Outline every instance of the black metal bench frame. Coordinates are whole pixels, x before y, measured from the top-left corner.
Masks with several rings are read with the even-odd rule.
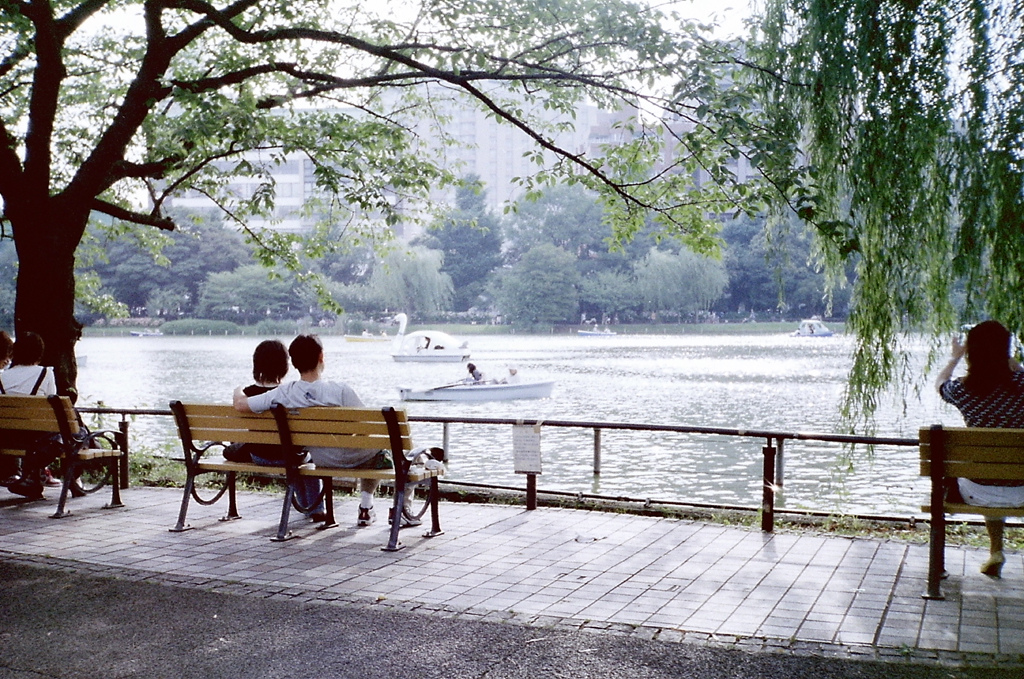
[[[178,401],[172,401],[170,407],[177,424],[184,452],[187,476],[183,498],[177,522],[170,532],[183,532],[193,528],[186,522],[190,500],[209,507],[228,494],[228,512],[221,520],[226,521],[240,518],[237,502],[237,477],[238,473],[271,478],[284,478],[287,482],[278,530],[272,541],[286,541],[296,537],[289,528],[290,510],[308,511],[313,507],[301,507],[294,493],[295,482],[302,477],[319,478],[324,486],[313,506],[323,500],[327,519],[316,528],[322,530],[338,526],[334,514],[333,490],[335,478],[372,478],[394,482],[394,500],[390,511],[391,525],[388,542],[383,551],[399,551],[405,546],[399,540],[402,518],[418,520],[430,509],[430,529],[422,535],[426,538],[442,535],[439,516],[440,493],[437,474],[424,475],[413,471],[413,461],[423,452],[439,462],[444,459],[444,450],[438,447],[425,447],[406,452],[398,412],[392,406],[381,409],[388,431],[394,470],[374,470],[318,467],[311,469],[303,467],[304,451],[293,442],[288,409],[278,405],[271,410],[280,444],[285,449],[285,466],[269,467],[252,463],[221,461],[214,462],[203,457],[209,452],[235,442],[230,440],[195,443],[185,405]],[[210,473],[224,473],[224,483],[212,498],[207,499],[200,497],[196,484],[197,477]],[[406,510],[406,497],[421,485],[427,487],[427,496],[420,510],[411,513]]]

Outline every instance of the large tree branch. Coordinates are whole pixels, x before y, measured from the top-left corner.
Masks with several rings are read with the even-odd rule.
[[[165,230],[172,231],[176,229],[175,223],[170,219],[154,213],[148,214],[141,213],[126,209],[98,198],[94,198],[91,205],[93,210],[110,216],[119,219],[137,224],[152,226]]]
[[[85,0],[74,7],[60,18],[56,23],[56,28],[63,42],[91,16],[96,12],[111,3],[111,0]]]
[[[0,119],[0,195],[9,196],[17,192],[22,178],[22,171],[21,162],[17,152],[17,141]]]

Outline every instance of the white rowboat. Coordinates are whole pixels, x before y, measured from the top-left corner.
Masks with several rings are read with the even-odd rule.
[[[508,384],[496,383],[456,384],[421,390],[404,387],[399,388],[401,401],[462,401],[466,402],[545,398],[550,397],[555,381],[538,381]]]

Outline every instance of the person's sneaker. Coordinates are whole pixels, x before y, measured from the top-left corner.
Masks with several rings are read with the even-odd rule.
[[[20,474],[14,474],[0,481],[0,486],[4,486],[6,487],[20,480],[21,478]]]
[[[323,522],[327,520],[327,516],[326,512],[315,512],[311,514],[310,513],[309,517],[313,522],[318,523]]]
[[[359,506],[357,521],[357,526],[362,527],[370,526],[375,520],[375,512],[373,508],[367,508]]]
[[[50,469],[46,468],[44,471],[44,483],[46,486],[55,487],[62,486],[63,484],[61,480],[54,477]]]
[[[407,516],[403,511],[401,518],[400,529],[419,526],[423,523],[419,518]],[[389,511],[389,525],[393,523],[393,511]]]

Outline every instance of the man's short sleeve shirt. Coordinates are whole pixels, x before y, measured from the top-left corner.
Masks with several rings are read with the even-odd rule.
[[[306,382],[299,380],[283,384],[265,393],[248,398],[249,407],[255,412],[263,412],[279,404],[287,408],[300,408],[322,406],[363,407],[363,403],[353,389],[346,384],[321,380],[314,382]]]

